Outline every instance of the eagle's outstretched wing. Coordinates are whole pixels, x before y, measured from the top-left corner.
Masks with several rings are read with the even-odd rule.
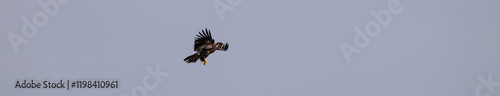
[[[215,41],[212,38],[210,30],[209,31],[206,27],[205,30],[201,30],[203,31],[198,33],[200,34],[195,36],[198,36],[195,38],[194,51],[198,51],[202,49],[208,45],[213,44],[214,44]]]

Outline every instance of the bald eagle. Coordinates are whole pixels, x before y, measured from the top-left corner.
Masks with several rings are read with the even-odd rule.
[[[204,31],[203,28],[201,32],[200,31],[198,36],[197,34],[195,38],[194,51],[196,51],[196,53],[185,58],[184,61],[187,63],[195,63],[198,59],[204,62],[203,63],[205,66],[207,62],[206,58],[209,56],[209,55],[217,50],[225,51],[227,50],[229,46],[228,43],[224,44],[220,42],[218,42],[214,44],[214,39],[212,39],[211,32],[206,27]]]

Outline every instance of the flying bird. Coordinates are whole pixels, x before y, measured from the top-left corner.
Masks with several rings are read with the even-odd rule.
[[[228,43],[224,44],[220,42],[218,42],[214,44],[214,39],[212,39],[211,32],[206,27],[204,31],[202,28],[202,31],[197,35],[196,36],[198,37],[195,37],[194,51],[196,51],[196,53],[185,58],[184,61],[187,63],[195,63],[198,59],[204,62],[203,63],[205,66],[207,62],[206,58],[209,56],[209,55],[217,50],[226,51],[227,51],[228,47],[229,47]]]

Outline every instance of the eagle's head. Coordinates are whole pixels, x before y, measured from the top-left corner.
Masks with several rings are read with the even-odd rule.
[[[224,44],[220,42],[217,42],[215,45],[215,46],[217,49],[218,50],[226,51],[227,50],[229,46],[228,43]]]

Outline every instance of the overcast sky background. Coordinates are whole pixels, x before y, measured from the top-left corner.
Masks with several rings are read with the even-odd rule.
[[[155,89],[146,91],[148,96],[193,96],[198,95],[221,96],[475,96],[476,86],[481,85],[478,76],[487,78],[490,73],[493,81],[500,82],[500,8],[498,0],[400,0],[400,6],[404,8],[401,13],[392,15],[390,25],[382,27],[380,35],[371,38],[371,43],[365,48],[361,48],[361,53],[352,55],[352,61],[348,64],[339,46],[342,41],[352,45],[355,34],[354,27],[364,28],[365,23],[376,20],[370,15],[370,11],[387,10],[387,0],[346,0],[338,1],[316,0],[245,0],[236,6],[231,6],[235,10],[223,14],[224,20],[220,20],[212,4],[215,0],[122,0],[118,1],[102,0],[74,0],[60,7],[58,14],[50,18],[46,26],[38,27],[39,31],[35,37],[28,39],[28,43],[19,45],[19,53],[15,53],[7,37],[9,32],[21,35],[22,17],[26,16],[30,22],[34,13],[43,10],[36,2],[45,0],[1,0],[0,5],[0,88],[0,96],[19,95],[58,96],[131,96],[134,87],[142,85],[143,77],[149,74],[145,68],[149,66],[154,69],[159,65],[160,71],[169,73]],[[80,78],[101,79],[120,79],[120,88],[116,89],[25,89],[14,88],[17,80],[75,80]],[[193,46],[195,35],[204,28],[209,28],[215,41],[230,43],[229,51],[224,52],[218,51],[210,55],[206,67],[201,62],[187,64],[182,61],[185,57],[194,53]],[[500,95],[500,86],[496,86],[497,91],[491,92],[484,88],[480,90],[481,94],[491,93],[492,96]],[[153,78],[148,83],[156,83]],[[219,0],[227,5],[226,0]]]

